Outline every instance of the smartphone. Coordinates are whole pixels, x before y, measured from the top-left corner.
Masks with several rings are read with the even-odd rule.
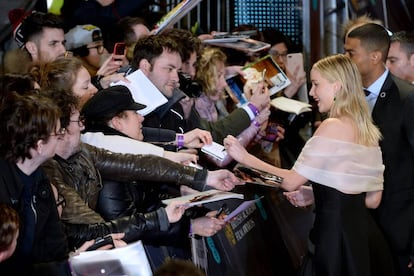
[[[286,71],[287,70],[290,74],[294,74],[298,67],[297,75],[298,74],[305,74],[304,67],[303,53],[291,53],[287,55]],[[296,94],[297,95],[297,99],[303,102],[309,103],[308,91],[307,87],[307,83],[305,82],[298,90]]]
[[[297,68],[299,67],[299,71],[303,71],[304,69],[303,58],[303,54],[301,53],[291,53],[287,55],[287,59],[286,68],[292,75],[296,69]]]
[[[229,95],[235,104],[240,105],[240,106],[246,103],[247,103],[247,99],[245,98],[243,90],[243,86],[244,84],[239,75],[235,75],[228,78],[226,80],[229,89],[226,89],[226,91]]]
[[[124,55],[125,53],[126,46],[124,42],[117,42],[116,44],[115,42],[113,53],[115,55]]]
[[[123,55],[123,57],[126,53],[126,46],[124,42],[118,42],[116,43],[115,43],[113,51],[113,55]],[[121,60],[119,59],[113,59],[116,60]]]

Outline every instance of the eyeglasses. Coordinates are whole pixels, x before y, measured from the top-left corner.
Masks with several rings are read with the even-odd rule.
[[[70,120],[70,122],[77,122],[79,126],[79,127],[83,127],[85,124],[85,118],[82,116],[80,116],[78,120]]]
[[[278,53],[280,52],[274,50],[270,50],[268,53],[275,59],[277,59],[281,57],[283,59],[287,59],[287,57],[288,53],[286,52],[282,53]]]
[[[97,46],[86,47],[89,49],[95,49],[93,48],[97,49],[97,53],[101,55],[102,54],[104,53],[104,46],[102,45],[95,45]]]
[[[61,136],[65,135],[66,131],[66,128],[60,128],[59,130],[54,133],[50,134],[50,136]]]
[[[65,208],[66,204],[66,201],[64,197],[60,194],[58,194],[58,197],[56,201],[56,205],[57,207],[62,206],[62,208]]]

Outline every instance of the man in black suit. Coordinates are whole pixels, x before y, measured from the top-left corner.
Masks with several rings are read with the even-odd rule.
[[[381,205],[372,212],[389,243],[395,263],[397,275],[409,275],[409,256],[413,253],[414,219],[414,98],[414,87],[408,83],[395,77],[386,69],[385,65],[390,43],[390,38],[387,30],[378,24],[369,23],[355,28],[348,33],[345,39],[345,52],[357,65],[361,74],[364,88],[368,90],[367,100],[372,112],[372,116],[375,123],[380,129],[383,136],[380,146],[383,154],[383,160],[385,165],[384,180],[384,188]]]

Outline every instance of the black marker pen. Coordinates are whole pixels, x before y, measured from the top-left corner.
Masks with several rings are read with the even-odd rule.
[[[216,216],[214,217],[218,218],[219,218],[219,217],[223,212],[226,207],[226,206],[225,202],[218,210]]]

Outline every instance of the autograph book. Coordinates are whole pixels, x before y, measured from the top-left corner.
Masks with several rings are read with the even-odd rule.
[[[189,195],[174,198],[163,200],[162,202],[167,205],[173,201],[183,201],[186,207],[190,207],[198,205],[206,204],[206,203],[218,201],[232,198],[239,199],[244,199],[244,195],[242,194],[217,190],[214,189],[210,190],[196,193]]]
[[[307,103],[300,101],[281,96],[282,97],[277,97],[272,100],[271,100],[270,104],[278,109],[289,113],[293,113],[297,115],[302,114],[300,113],[312,111],[311,105]]]
[[[262,80],[262,74],[264,71],[264,80],[269,90],[270,96],[275,94],[285,88],[291,84],[291,82],[286,75],[274,61],[270,55],[267,55],[252,63],[248,64],[241,69],[245,72],[245,77],[239,75],[231,76],[225,80],[233,92],[234,92],[238,95],[242,93],[244,84],[249,81],[253,82],[257,82]],[[240,97],[239,99],[241,102],[242,100]]]
[[[281,183],[282,183],[283,179],[282,177],[272,174],[259,170],[246,166],[240,165],[242,164],[238,164],[233,168],[233,173],[238,177],[247,183],[262,185],[266,186],[279,188]]]

